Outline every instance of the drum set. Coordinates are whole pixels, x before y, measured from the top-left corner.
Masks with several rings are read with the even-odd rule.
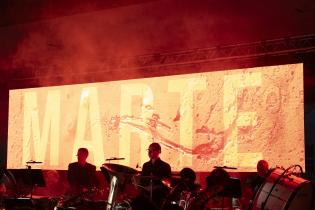
[[[132,168],[118,164],[106,163],[102,165],[101,170],[106,179],[109,184],[109,190],[108,197],[105,209],[108,210],[132,210],[132,202],[141,192],[145,191],[149,195],[144,202],[148,202],[154,205],[152,202],[154,189],[155,191],[157,187],[153,184],[155,180],[160,180],[161,178],[154,176],[142,176],[140,172]],[[167,187],[170,187],[170,183],[166,180],[162,179],[162,183]]]
[[[99,191],[97,189],[83,193],[69,199],[61,199],[57,205],[57,209],[61,210],[66,209],[79,209],[83,206],[88,207],[84,209],[121,210],[129,210],[134,209],[133,202],[138,196],[141,197],[140,204],[144,204],[155,206],[152,200],[152,195],[154,192],[156,186],[153,184],[156,180],[160,180],[160,178],[155,176],[141,176],[141,173],[137,170],[123,165],[111,163],[104,163],[100,169],[106,180],[109,185],[107,199],[106,201],[99,200],[88,203],[89,199],[85,199]],[[171,204],[179,209],[186,210],[188,202],[192,194],[185,188],[183,188],[179,185],[171,188],[169,180],[161,179],[162,183],[170,190],[168,191],[178,194],[172,199],[167,199],[160,209],[170,209],[168,204]],[[73,202],[75,200],[80,197],[84,199],[77,203]],[[146,192],[146,197],[139,196],[142,192]],[[180,178],[174,177],[174,181]]]
[[[126,185],[132,182],[133,177],[139,175],[138,171],[132,168],[125,166],[117,164],[106,163],[102,165],[101,170],[106,179],[110,186],[109,190],[107,203],[106,206],[106,210],[114,210],[123,209],[127,210],[131,209],[130,200],[128,196],[124,191],[126,187]],[[120,194],[120,197],[117,196]]]
[[[300,165],[294,165],[286,169],[275,168],[267,177],[257,193],[251,210],[259,210],[263,209],[274,210],[286,210],[311,209],[313,198],[313,186],[311,182],[301,177],[302,169]],[[132,210],[131,200],[135,197],[125,194],[126,190],[126,186],[131,184],[133,186],[137,189],[142,189],[146,187],[140,184],[142,179],[149,179],[151,184],[156,177],[152,176],[143,178],[137,170],[117,164],[109,164],[102,164],[101,170],[110,183],[110,186],[108,198],[106,206],[106,210]],[[196,210],[192,204],[193,202],[203,204],[201,209],[212,209],[209,204],[215,200],[212,194],[205,190],[193,191],[185,186],[182,182],[178,182],[177,184],[171,187],[169,185],[170,192],[160,209],[163,210]],[[229,204],[219,209],[242,209],[237,205],[233,204],[234,200],[241,198],[241,185],[240,180],[230,177],[228,186],[225,191],[220,195],[223,199],[219,202],[223,201]],[[149,185],[150,198],[152,198],[152,192],[154,188],[152,185]]]
[[[108,210],[126,210],[137,209],[132,205],[133,201],[137,196],[139,192],[144,190],[149,193],[148,200],[142,200],[143,203],[152,202],[152,195],[155,189],[153,184],[155,180],[161,178],[154,176],[141,176],[140,172],[132,168],[117,164],[106,163],[102,165],[101,170],[106,179],[109,184],[109,190],[108,197],[105,209]],[[163,184],[169,188],[169,192],[163,203],[158,209],[163,210],[198,210],[200,209],[195,209],[191,202],[205,202],[203,205],[206,210],[208,206],[208,201],[212,200],[213,195],[206,190],[201,190],[200,186],[192,188],[187,186],[187,183],[180,181],[180,177],[174,176],[171,181],[162,180]],[[220,195],[228,204],[228,209],[232,209],[232,199],[237,199],[241,197],[240,188],[240,180],[231,177],[229,185],[233,187],[233,190],[229,189]],[[133,192],[128,191],[128,187],[133,186]],[[144,186],[143,183],[147,183]]]

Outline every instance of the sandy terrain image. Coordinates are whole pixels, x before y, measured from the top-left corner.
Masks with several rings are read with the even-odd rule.
[[[159,142],[162,147],[161,158],[171,164],[172,170],[177,171],[187,166],[199,171],[208,171],[214,166],[224,166],[236,167],[240,171],[255,171],[257,160],[266,159],[272,167],[279,166],[287,167],[293,164],[299,164],[304,168],[305,164],[304,143],[303,65],[298,64],[240,69],[201,73],[120,81],[12,90],[10,91],[9,110],[8,157],[7,168],[24,168],[27,160],[43,161],[43,164],[33,166],[44,169],[67,169],[68,163],[75,160],[77,148],[86,146],[90,151],[89,161],[99,166],[111,157],[121,157],[126,158],[118,163],[135,168],[148,160],[147,151],[148,145],[153,142]]]

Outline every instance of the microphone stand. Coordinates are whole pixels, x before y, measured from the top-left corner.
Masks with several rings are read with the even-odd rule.
[[[30,179],[31,191],[30,196],[31,201],[32,199],[33,192],[34,190],[34,186],[33,182],[32,177],[31,165],[29,164],[40,164],[43,162],[31,160],[26,162],[26,166],[28,171],[28,176]]]
[[[31,189],[30,196],[31,201],[32,199],[32,197],[34,188],[32,178],[31,169],[31,165],[28,165],[32,162],[28,161],[26,165],[27,171],[27,175],[30,180]]]
[[[152,201],[153,197],[153,179],[151,176],[150,181],[150,201]]]

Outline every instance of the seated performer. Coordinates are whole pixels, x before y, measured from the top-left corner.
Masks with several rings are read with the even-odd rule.
[[[143,206],[143,201],[145,197],[152,200],[156,208],[159,208],[166,197],[169,191],[167,187],[163,184],[162,179],[167,178],[167,179],[171,177],[171,168],[169,164],[165,162],[160,159],[161,150],[161,146],[157,143],[151,143],[148,150],[148,155],[150,159],[149,161],[143,164],[141,175],[142,179],[141,184],[146,190],[137,198],[133,202],[133,209],[149,209]],[[152,198],[151,197],[152,194]]]
[[[269,165],[267,161],[265,160],[259,160],[257,163],[256,168],[257,166],[257,172],[253,177],[249,178],[246,182],[247,185],[249,185],[251,193],[249,193],[251,198],[249,202],[249,208],[251,208],[252,207],[252,203],[255,198],[256,194],[259,190],[262,185],[263,185],[265,180],[269,175],[271,173],[272,169],[269,169]]]
[[[209,176],[206,177],[206,182],[207,184],[206,189],[203,190],[199,193],[192,199],[189,202],[187,209],[190,210],[197,210],[206,208],[209,209],[216,208],[221,209],[228,208],[232,208],[232,199],[229,197],[225,197],[223,196],[225,187],[227,184],[229,180],[229,174],[224,169],[220,168],[216,168],[211,172]]]
[[[88,191],[89,190],[97,186],[96,171],[96,166],[89,163],[86,160],[89,154],[88,149],[84,148],[79,148],[77,153],[77,157],[78,161],[76,162],[70,163],[68,167],[68,173],[67,175],[70,188],[68,193],[73,194],[77,194]]]
[[[188,191],[194,192],[198,192],[199,191],[201,186],[200,185],[195,183],[196,178],[196,174],[195,171],[190,168],[183,168],[180,172],[180,178],[182,183],[186,186]]]
[[[255,194],[259,189],[260,187],[263,183],[268,175],[269,175],[270,171],[268,162],[265,160],[259,160],[257,164],[257,174],[256,178],[252,184],[252,188]]]
[[[179,176],[180,174],[180,179],[178,183],[174,186],[164,202],[162,208],[160,209],[167,210],[185,209],[189,199],[193,197],[200,191],[201,187],[199,184],[195,183],[196,178],[196,174],[195,171],[190,168],[184,168],[180,171]]]

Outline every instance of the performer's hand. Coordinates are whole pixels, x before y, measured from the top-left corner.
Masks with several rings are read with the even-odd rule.
[[[162,181],[162,185],[163,183],[166,187],[171,188],[171,180],[168,178],[163,178]]]

